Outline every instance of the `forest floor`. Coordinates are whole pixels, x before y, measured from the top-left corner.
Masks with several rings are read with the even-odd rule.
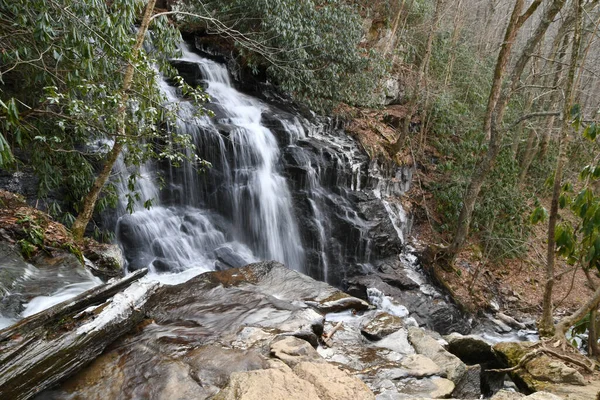
[[[489,260],[484,257],[476,239],[472,239],[458,255],[454,265],[455,272],[446,272],[440,269],[440,277],[445,281],[456,300],[469,311],[473,313],[490,311],[496,306],[509,315],[525,318],[538,318],[542,311],[542,302],[545,280],[547,224],[538,224],[533,227],[524,252],[519,257],[500,260]],[[588,300],[594,291],[591,287],[582,269],[569,265],[557,256],[555,270],[555,281],[553,293],[555,316],[559,317],[575,310]],[[421,191],[418,182],[420,171],[417,176],[411,190],[407,194],[415,216],[412,234],[415,247],[419,250],[430,244],[443,244],[444,234],[434,228],[436,216],[431,213],[435,208],[431,197]],[[600,285],[600,276],[592,271],[590,275],[596,285]]]

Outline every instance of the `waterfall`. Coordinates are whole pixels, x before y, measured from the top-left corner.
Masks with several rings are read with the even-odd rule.
[[[271,259],[279,261],[294,269],[303,271],[304,253],[287,182],[281,174],[279,163],[280,153],[278,143],[272,131],[262,123],[262,113],[267,106],[257,99],[242,94],[233,87],[226,68],[210,60],[204,59],[184,48],[181,61],[196,64],[201,71],[210,101],[207,107],[214,111],[216,117],[198,116],[196,107],[178,97],[175,89],[161,81],[161,86],[169,102],[177,104],[178,119],[174,128],[181,134],[190,135],[201,157],[211,162],[213,167],[205,174],[199,174],[190,163],[182,168],[170,168],[166,201],[155,202],[155,206],[149,210],[138,209],[131,215],[124,215],[118,222],[117,235],[132,269],[148,266],[154,272],[180,272],[188,269],[211,270],[218,266],[219,261],[230,267],[260,259]],[[144,192],[153,192],[143,185]]]
[[[202,115],[199,108],[185,99],[178,90],[163,79],[158,82],[167,100],[166,106],[177,112],[177,120],[168,127],[192,138],[197,156],[212,165],[200,173],[190,162],[176,168],[164,162],[142,166],[136,190],[144,196],[154,196],[153,207],[147,211],[139,201],[132,214],[122,213],[117,224],[117,239],[122,248],[130,270],[146,267],[160,279],[169,282],[179,282],[204,271],[242,266],[257,260],[275,260],[315,278],[339,285],[348,277],[367,268],[371,258],[383,258],[398,254],[403,245],[404,216],[400,206],[387,201],[389,196],[396,196],[406,186],[398,172],[390,182],[377,162],[372,162],[357,142],[346,134],[338,120],[313,116],[303,116],[295,110],[286,111],[237,90],[225,66],[196,54],[183,45],[181,58],[172,62],[189,85],[202,85],[211,100],[203,106],[211,113]],[[123,181],[129,174],[122,163],[119,167]],[[121,183],[119,190],[122,196],[129,187]],[[156,183],[161,179],[165,184],[162,188]]]

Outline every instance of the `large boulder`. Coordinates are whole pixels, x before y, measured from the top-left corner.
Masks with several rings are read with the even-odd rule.
[[[296,375],[288,368],[281,368],[277,369],[269,369],[246,372],[237,372],[232,374],[229,383],[214,399],[217,400],[261,400],[265,399],[282,400],[298,400],[319,399],[316,389],[310,382],[302,379]]]
[[[293,371],[296,375],[305,380],[312,383],[316,388],[319,398],[323,400],[353,399],[358,400],[374,400],[375,397],[368,387],[359,379],[348,374],[342,371],[338,368],[330,364],[322,364],[303,362],[294,367]]]
[[[457,333],[453,333],[445,337],[445,339],[448,343],[447,350],[451,353],[455,355],[467,364],[479,364],[496,362],[496,357],[492,349],[492,346],[480,337],[475,335],[470,335],[464,336]]]
[[[482,369],[480,365],[470,365],[462,377],[457,383],[452,395],[453,397],[463,399],[480,399],[482,395],[481,384],[481,377]]]

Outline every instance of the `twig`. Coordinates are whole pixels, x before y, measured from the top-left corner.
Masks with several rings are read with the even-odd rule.
[[[323,334],[323,340],[324,344],[330,347],[330,341],[335,332],[342,326],[343,322],[341,321],[340,320],[328,334]]]

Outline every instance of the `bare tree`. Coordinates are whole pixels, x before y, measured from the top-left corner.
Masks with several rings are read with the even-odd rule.
[[[491,170],[501,147],[504,132],[500,125],[502,121],[510,99],[520,83],[520,78],[534,50],[538,45],[554,18],[563,7],[565,0],[554,0],[545,10],[533,34],[529,39],[520,54],[510,75],[510,85],[503,91],[502,86],[512,47],[516,38],[518,31],[523,24],[535,11],[542,1],[535,0],[521,16],[524,2],[519,0],[515,3],[505,34],[505,38],[498,56],[487,107],[484,119],[483,131],[488,139],[488,150],[479,161],[476,166],[463,199],[463,203],[452,242],[442,256],[444,264],[451,264],[455,256],[465,243],[468,233],[475,204],[487,175]]]
[[[574,4],[575,10],[575,27],[571,51],[571,59],[564,89],[565,97],[563,104],[562,118],[559,142],[559,154],[554,174],[552,197],[549,217],[547,243],[546,280],[544,289],[543,302],[543,313],[538,325],[538,329],[541,335],[548,336],[554,334],[552,295],[554,279],[555,252],[556,248],[555,233],[558,216],[558,206],[561,189],[564,168],[567,162],[567,151],[570,139],[571,123],[570,114],[574,101],[574,85],[580,51],[581,35],[581,6],[582,0],[576,0]],[[600,290],[597,295],[600,302]],[[592,302],[590,307],[598,305]],[[559,335],[562,325],[559,325]]]

